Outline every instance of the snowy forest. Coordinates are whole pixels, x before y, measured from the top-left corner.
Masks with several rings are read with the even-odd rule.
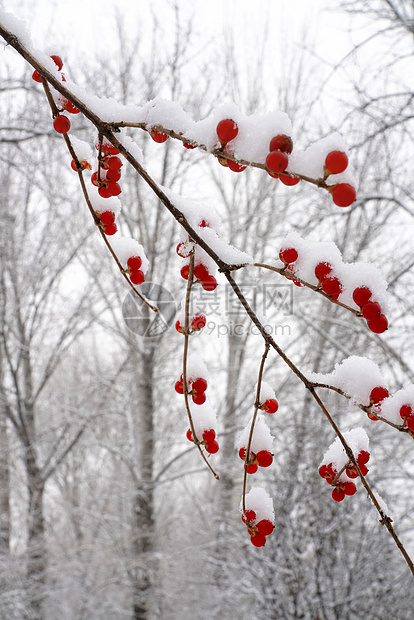
[[[166,0],[143,3],[142,18],[134,24],[122,1],[106,17],[106,30],[84,50],[46,30],[41,48],[35,37],[47,0],[0,1],[0,183],[0,620],[295,620],[411,620],[414,615],[414,355],[414,177],[411,170],[414,153],[414,2],[410,0],[339,0],[317,3],[346,33],[349,49],[340,56],[324,57],[304,22],[301,43],[290,44],[289,19],[277,30],[271,13],[280,0],[228,4],[240,13],[212,37],[197,22],[197,2]],[[257,45],[250,45],[241,24],[256,36]],[[336,45],[334,32],[325,49]]]

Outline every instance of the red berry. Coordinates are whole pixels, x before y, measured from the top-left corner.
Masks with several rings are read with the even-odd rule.
[[[382,333],[386,331],[388,327],[388,321],[385,315],[381,314],[379,316],[371,320],[368,320],[367,323],[368,328],[374,333],[378,333],[378,334]]]
[[[41,76],[37,70],[35,70],[32,75],[32,79],[37,82],[40,83],[42,82]]]
[[[63,134],[67,133],[69,131],[71,124],[69,119],[64,115],[57,115],[53,122],[53,126],[56,132]]]
[[[378,317],[381,313],[381,308],[378,302],[369,301],[363,305],[361,311],[364,318],[370,321],[371,321],[378,318]]]
[[[215,440],[216,436],[214,429],[208,429],[203,432],[203,440],[205,440],[207,442],[211,442]]]
[[[326,478],[326,476],[328,473],[328,469],[326,464],[322,464],[319,468],[318,471],[319,475],[323,478]]]
[[[261,405],[261,409],[271,414],[275,413],[278,409],[278,403],[276,399],[268,399]]]
[[[256,519],[256,513],[252,510],[246,510],[246,520],[249,522],[254,522]]]
[[[121,179],[121,174],[120,170],[116,170],[108,169],[106,173],[106,178],[108,181],[115,182],[119,181],[120,177]]]
[[[99,215],[100,221],[106,226],[115,222],[115,216],[113,212],[111,211],[105,211],[100,214]]]
[[[266,536],[270,535],[273,531],[274,527],[270,520],[266,520],[268,519],[262,519],[257,525],[258,533],[263,536]]]
[[[154,141],[158,143],[162,143],[166,141],[168,139],[168,135],[162,132],[156,131],[157,130],[152,130],[150,133],[151,136]]]
[[[325,160],[325,166],[329,171],[330,173],[337,174],[343,172],[347,168],[348,164],[348,157],[344,152],[340,151],[331,151],[327,156]]]
[[[184,331],[184,329],[179,320],[177,320],[175,324],[175,326],[176,330],[180,333],[183,333]]]
[[[366,464],[368,462],[370,458],[370,454],[369,452],[365,450],[361,450],[357,457],[357,461],[359,466]]]
[[[327,277],[332,271],[332,267],[330,263],[326,262],[321,262],[316,265],[315,270],[315,276],[320,280],[327,278]]]
[[[351,185],[346,183],[341,183],[333,186],[332,193],[333,201],[337,206],[342,207],[347,207],[351,205],[356,199],[356,192],[355,188]]]
[[[349,496],[355,494],[356,490],[356,486],[353,482],[347,481],[343,483],[342,484],[344,493]]]
[[[109,198],[111,195],[108,190],[108,189],[105,185],[101,185],[98,190],[99,195],[104,198]]]
[[[192,391],[192,398],[194,403],[198,405],[200,405],[204,404],[206,400],[206,396],[204,392],[196,392]]]
[[[199,264],[194,267],[194,276],[196,280],[198,280],[202,281],[209,277],[209,273],[206,267],[202,264]]]
[[[111,181],[107,184],[108,193],[109,191],[110,196],[117,196],[121,193],[121,189],[120,185],[117,182]]]
[[[189,149],[194,149],[197,147],[194,145],[192,145],[188,143],[183,143],[184,148]]]
[[[267,467],[271,465],[273,461],[273,456],[270,452],[266,450],[263,450],[258,452],[256,456],[258,463],[260,467]]]
[[[238,127],[236,123],[231,119],[224,119],[219,122],[216,128],[217,135],[221,143],[225,144],[233,139],[237,136],[238,132]]]
[[[400,409],[400,412],[399,412],[402,419],[404,420],[410,416],[414,413],[412,406],[408,404],[404,404]]]
[[[293,149],[293,142],[291,138],[285,134],[281,134],[276,136],[271,139],[269,146],[269,150],[270,152],[278,150],[290,154]]]
[[[239,457],[244,461],[246,457],[246,449],[247,448],[243,447],[239,449]]]
[[[350,478],[356,478],[358,477],[358,473],[354,465],[350,464],[352,465],[347,466],[346,471],[347,476]]]
[[[298,257],[298,253],[296,249],[292,248],[284,248],[279,251],[279,258],[286,264],[290,264],[296,261]]]
[[[186,264],[181,268],[180,273],[182,277],[182,278],[188,280],[189,274],[190,265],[188,264]]]
[[[206,318],[205,316],[200,314],[193,317],[191,321],[191,325],[193,330],[198,331],[204,328],[206,324]]]
[[[252,474],[256,473],[258,469],[258,465],[256,464],[251,464],[247,466],[246,470],[248,474]]]
[[[176,253],[183,258],[184,258],[188,257],[189,253],[189,248],[188,248],[186,243],[185,242],[181,242],[177,245],[176,249]]]
[[[215,278],[215,277],[210,275],[202,281],[202,285],[203,289],[207,291],[211,291],[215,289],[217,286],[217,282]]]
[[[106,225],[103,229],[104,233],[109,236],[114,235],[117,231],[117,227],[116,223]]]
[[[51,58],[53,60],[59,71],[61,70],[63,66],[63,62],[60,56],[56,55],[52,55]]]
[[[140,269],[140,268],[142,264],[142,260],[140,256],[130,256],[127,261],[127,265],[131,270],[135,270]]]
[[[370,299],[372,295],[372,294],[371,290],[367,287],[363,286],[361,287],[357,287],[353,292],[353,299],[356,304],[361,307],[365,305]]]
[[[67,111],[72,114],[79,114],[80,112],[80,110],[71,102],[67,100],[64,106],[66,110]]]
[[[326,294],[335,299],[338,298],[342,290],[342,285],[338,278],[334,276],[329,276],[322,280],[322,289]]]
[[[228,167],[234,172],[238,173],[243,171],[245,170],[247,166],[238,163],[234,161],[229,159],[227,162]]]
[[[361,472],[363,476],[366,476],[369,471],[366,465],[364,464],[359,464],[359,467]]]
[[[115,156],[111,156],[108,160],[107,165],[110,170],[118,170],[121,168],[123,164],[120,158]]]
[[[188,429],[186,435],[187,439],[192,442],[194,441],[193,438],[191,429]]]
[[[99,187],[98,177],[98,173],[96,170],[91,176],[91,181],[94,186]]]
[[[207,381],[203,378],[197,378],[196,380],[192,382],[192,390],[194,390],[197,392],[204,393],[207,388]]]
[[[387,389],[381,386],[378,386],[373,388],[370,394],[370,404],[377,404],[379,403],[386,398],[389,397],[389,393]]]
[[[345,496],[345,493],[337,487],[335,487],[332,492],[332,497],[335,501],[339,502],[343,500]]]
[[[410,415],[406,420],[406,422],[408,429],[414,432],[414,415]]]
[[[289,176],[286,174],[280,174],[279,178],[282,183],[287,186],[294,186],[298,184],[300,182],[300,178],[291,176]]]
[[[142,284],[145,280],[145,276],[143,272],[140,269],[131,271],[130,276],[130,280],[134,285],[138,285]]]
[[[217,441],[215,440],[214,440],[210,442],[207,442],[206,446],[206,450],[208,453],[213,454],[217,453],[219,449],[219,445]]]
[[[279,174],[284,171],[287,167],[288,163],[288,158],[286,154],[279,150],[271,151],[266,158],[266,165],[269,171],[275,174]]]
[[[256,534],[251,536],[251,540],[252,544],[256,547],[261,547],[265,545],[266,541],[266,537],[259,534]]]
[[[175,391],[180,394],[182,394],[184,393],[183,380],[181,377],[175,384]]]

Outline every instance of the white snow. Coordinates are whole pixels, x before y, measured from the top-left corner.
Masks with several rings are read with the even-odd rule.
[[[99,195],[98,190],[95,186],[91,186],[89,193],[89,197],[93,208],[95,212],[99,214],[108,211],[112,211],[116,217],[120,214],[121,210],[121,204],[120,200],[116,197],[103,198]]]
[[[207,366],[199,354],[193,353],[188,357],[187,364],[187,381],[194,380],[198,378],[203,378],[208,380],[208,373]]]
[[[263,450],[268,451],[272,453],[273,447],[273,437],[267,424],[263,416],[258,413],[254,427],[250,450],[255,454]],[[252,419],[239,435],[236,442],[236,446],[237,450],[247,447],[252,421]]]
[[[335,365],[334,371],[331,374],[309,373],[309,379],[315,382],[328,384],[334,387],[341,389],[345,394],[349,396],[354,403],[368,406],[370,402],[370,395],[373,388],[381,386],[385,388],[385,382],[378,366],[373,362],[367,358],[358,356],[352,356]]]
[[[275,393],[273,389],[270,385],[270,384],[262,380],[261,384],[260,395],[259,399],[261,404],[270,399],[276,399]],[[255,388],[255,393],[257,390],[257,385]]]
[[[141,258],[142,262],[140,269],[144,274],[147,272],[149,266],[149,262],[145,254],[144,247],[134,239],[116,235],[111,238],[110,242],[113,249],[123,267],[126,269],[128,259],[133,256],[138,256]]]
[[[216,430],[217,426],[217,420],[216,415],[214,411],[208,401],[200,405],[196,405],[190,401],[189,405],[196,435],[198,440],[202,440],[202,435],[205,430]]]
[[[324,465],[333,464],[333,468],[337,473],[347,464],[349,460],[344,448],[339,438],[336,438],[325,453],[319,466]],[[369,438],[365,430],[361,427],[358,427],[343,433],[344,438],[348,444],[356,458],[362,450],[369,452]],[[350,480],[344,471],[338,479],[338,480],[343,481]]]
[[[260,521],[265,519],[274,524],[274,514],[273,501],[269,494],[262,488],[255,486],[257,487],[252,487],[245,497],[245,504],[246,510],[253,510],[256,514],[256,523],[259,523]],[[242,511],[242,502],[239,509]]]

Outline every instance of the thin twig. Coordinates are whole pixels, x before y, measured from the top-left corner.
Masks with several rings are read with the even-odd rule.
[[[267,356],[271,345],[266,341],[264,353],[263,353],[259,370],[258,380],[254,408],[254,412],[252,418],[248,441],[247,444],[244,465],[243,490],[242,493],[242,504],[243,514],[246,519],[246,508],[245,504],[247,480],[247,469],[250,457],[250,452],[254,429],[260,404],[260,394],[262,382],[264,367]]]

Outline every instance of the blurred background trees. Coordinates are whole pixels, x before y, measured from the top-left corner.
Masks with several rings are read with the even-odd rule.
[[[334,436],[295,377],[276,358],[267,366],[265,379],[274,386],[281,407],[271,420],[275,455],[274,466],[257,477],[275,499],[276,529],[263,550],[253,549],[238,516],[243,468],[234,448],[235,439],[250,417],[262,345],[238,310],[229,305],[224,283],[205,301],[208,325],[190,346],[204,355],[210,371],[209,398],[218,413],[221,449],[215,460],[222,481],[215,482],[185,437],[187,419],[173,386],[180,373],[182,337],[173,327],[149,339],[129,330],[121,314],[127,291],[87,215],[62,142],[53,132],[46,102],[26,66],[6,63],[1,66],[1,173],[0,470],[0,616],[10,619],[210,618],[312,619],[409,618],[413,604],[408,573],[362,492],[336,506],[316,468]],[[132,38],[127,16],[120,11],[111,26],[111,52],[81,58],[69,47],[65,61],[78,80],[97,94],[135,105],[159,95],[177,101],[195,118],[202,118],[220,103],[233,99],[246,115],[281,108],[292,117],[295,143],[301,148],[337,128],[347,139],[360,184],[358,203],[347,211],[333,209],[330,198],[304,185],[286,189],[258,169],[235,175],[201,152],[187,150],[171,140],[159,146],[137,129],[134,138],[143,150],[150,172],[163,186],[214,205],[223,220],[223,237],[261,261],[274,258],[280,240],[292,229],[309,238],[335,240],[346,261],[373,261],[389,280],[392,303],[391,330],[381,338],[369,333],[356,319],[308,291],[250,268],[237,273],[238,282],[266,315],[282,345],[303,371],[327,372],[349,354],[367,355],[379,364],[393,391],[413,381],[412,248],[413,187],[410,173],[412,84],[405,68],[412,56],[412,3],[384,2],[346,2],[334,7],[339,20],[349,19],[361,36],[353,52],[333,67],[321,62],[308,40],[306,50],[275,45],[273,30],[258,31],[258,49],[242,48],[237,30],[227,31],[219,46],[201,32],[186,3],[169,3],[163,15],[148,12]],[[141,242],[152,265],[146,280],[162,285],[179,303],[184,294],[175,247],[178,241],[177,225],[131,170],[123,170],[121,233]],[[373,424],[336,395],[328,400],[343,430],[363,424],[372,439],[371,483],[389,503],[399,531],[412,547],[412,449],[410,438]],[[269,81],[267,58],[284,58],[277,85]],[[89,141],[96,139],[85,123],[79,123],[76,135]],[[234,334],[233,325],[244,325],[241,336]]]

